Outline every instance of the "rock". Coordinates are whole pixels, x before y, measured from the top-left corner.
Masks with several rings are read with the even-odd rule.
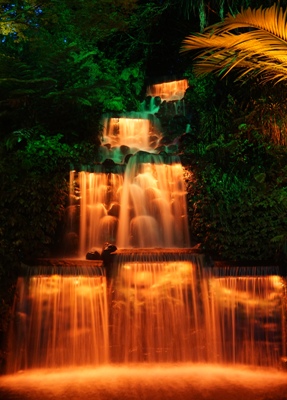
[[[86,255],[86,259],[89,260],[99,260],[101,259],[101,255],[100,254],[96,249],[92,248]]]
[[[103,260],[103,264],[106,269],[107,273],[107,276],[110,277],[112,273],[112,265],[113,259],[115,256],[116,255],[111,253],[114,253],[117,249],[118,248],[114,245],[107,242],[105,242],[102,249],[101,258]]]
[[[105,242],[102,249],[102,254],[101,254],[103,257],[103,254],[110,254],[116,251],[117,249],[118,248],[114,245],[109,243],[110,242]]]
[[[129,160],[132,156],[134,154],[127,154],[124,159],[124,164],[127,164]]]
[[[120,148],[121,153],[124,155],[125,155],[129,154],[130,150],[130,147],[129,147],[125,145],[121,145]]]

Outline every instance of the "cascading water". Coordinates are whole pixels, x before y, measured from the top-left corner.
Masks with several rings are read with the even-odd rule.
[[[205,256],[190,249],[183,170],[178,156],[165,151],[156,117],[145,112],[116,118],[104,118],[103,140],[98,157],[101,163],[70,174],[71,198],[66,224],[69,243],[65,249],[74,260],[30,269],[27,277],[18,279],[18,296],[15,302],[15,315],[11,329],[7,367],[8,376],[0,378],[0,393],[6,399],[78,399],[79,397],[109,399],[218,399],[258,400],[268,398],[282,400],[282,393],[287,393],[286,375],[277,369],[284,362],[286,354],[285,320],[286,310],[285,280],[279,276],[277,268],[260,268],[240,269],[208,267]],[[100,250],[105,240],[118,246],[110,266],[114,272],[107,278],[101,262],[84,260],[87,251],[93,248]],[[178,101],[186,87],[182,81],[178,90],[172,83],[171,100]],[[149,89],[148,95],[160,95],[157,87]],[[166,93],[168,86],[164,84],[162,93]]]
[[[88,249],[95,247],[99,247],[105,242],[115,242],[117,233],[118,219],[119,193],[118,192],[123,182],[123,178],[121,174],[108,173],[98,173],[80,172],[78,176],[79,186],[81,190],[80,205],[81,214],[80,219],[80,244],[79,251],[81,255],[85,255]]]
[[[104,166],[108,165],[112,172],[81,171],[75,177],[75,171],[71,172],[71,182],[77,181],[76,186],[72,184],[71,201],[69,219],[70,231],[68,237],[73,233],[78,238],[79,244],[78,255],[83,258],[91,248],[100,251],[105,241],[116,244],[118,248],[172,248],[189,247],[189,235],[187,219],[186,194],[183,169],[179,157],[175,155],[168,154],[168,150],[160,146],[161,135],[159,128],[159,122],[154,115],[145,111],[141,113],[130,113],[129,115],[116,118],[108,116],[103,119],[103,130],[102,145],[100,149],[100,158]],[[125,171],[117,171],[118,162],[125,166]],[[79,195],[75,195],[75,187]],[[74,210],[78,206],[78,214]]]
[[[8,362],[8,372],[13,372],[35,368],[57,368],[65,366],[101,365],[108,362],[109,343],[106,283],[104,276],[98,275],[98,271],[91,266],[88,271],[83,268],[78,268],[78,275],[74,269],[74,275],[53,274],[46,276],[44,269],[39,268],[38,275],[29,276],[28,282],[24,282],[24,278],[18,278],[18,289],[19,297],[17,301],[15,323],[17,328],[12,330],[11,340],[13,344]]]
[[[169,157],[169,163],[167,163],[162,155],[142,152],[139,152],[130,158],[127,168],[123,185],[122,193],[117,244],[121,248],[149,248],[158,247],[162,248],[175,247],[177,248],[189,246],[189,236],[187,222],[187,215],[185,194],[186,194],[183,175],[183,170],[178,157]]]
[[[181,100],[184,96],[186,89],[187,91],[188,85],[188,81],[185,79],[181,79],[183,80],[178,80],[174,81],[161,83],[152,85],[147,88],[147,96],[158,97],[159,97],[164,101],[168,101]]]
[[[277,366],[284,351],[284,337],[282,341],[283,285],[282,279],[275,275],[261,276],[234,276],[216,277],[210,268],[198,269],[198,259],[197,255],[189,256],[183,253],[182,260],[170,261],[167,256],[166,261],[121,261],[114,292],[114,306],[116,311],[113,315],[112,336],[117,344],[114,351],[114,360],[124,362],[185,362],[254,365],[273,367]]]
[[[199,399],[218,400],[231,398],[238,400],[282,400],[287,392],[286,373],[275,369],[285,351],[284,324],[285,307],[284,280],[277,275],[272,275],[277,270],[263,268],[267,276],[257,276],[258,269],[231,272],[221,268],[219,276],[212,268],[204,268],[204,257],[182,251],[177,254],[171,253],[162,258],[161,251],[154,254],[147,250],[137,254],[123,253],[119,255],[117,276],[107,285],[105,277],[87,267],[87,272],[79,267],[73,267],[77,272],[72,277],[70,269],[60,274],[60,269],[54,270],[55,275],[50,275],[42,268],[39,276],[34,273],[24,282],[23,277],[19,281],[20,295],[15,322],[17,336],[11,339],[14,345],[9,360],[10,371],[19,373],[0,377],[0,394],[5,400],[70,399],[75,400],[81,397],[90,400],[97,398],[105,400],[124,398],[130,400],[137,398],[146,400],[166,398],[171,400]]]

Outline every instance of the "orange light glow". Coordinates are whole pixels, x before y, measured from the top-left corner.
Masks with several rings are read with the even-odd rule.
[[[159,97],[163,100],[168,101],[177,100],[181,100],[184,96],[185,92],[188,87],[188,81],[185,79],[181,80],[162,83],[149,86],[147,90],[147,96],[151,96],[154,97],[158,96]]]

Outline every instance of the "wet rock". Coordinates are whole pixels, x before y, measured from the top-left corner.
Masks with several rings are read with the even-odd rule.
[[[105,242],[102,249],[102,255],[105,254],[110,254],[116,251],[117,249],[118,248],[114,245],[109,243],[110,242]]]
[[[96,249],[92,248],[86,255],[86,259],[89,260],[99,260],[101,259],[101,255],[100,254]]]
[[[287,371],[287,357],[281,357],[281,368],[285,371]]]
[[[127,155],[130,151],[130,147],[125,145],[121,145],[120,148],[120,150],[123,155]]]
[[[167,149],[168,153],[175,154],[179,153],[178,152],[178,146],[176,144],[172,144],[168,146]]]
[[[124,159],[124,164],[127,164],[129,160],[132,156],[134,154],[127,154]]]
[[[118,249],[117,248],[115,245],[108,243],[110,242],[105,242],[102,249],[101,258],[103,260],[103,264],[106,269],[107,273],[107,277],[109,277],[111,275],[112,271],[112,265],[113,259],[115,256],[114,252]]]

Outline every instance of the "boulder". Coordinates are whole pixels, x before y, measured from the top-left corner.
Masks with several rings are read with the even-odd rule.
[[[99,252],[96,249],[92,248],[86,255],[86,259],[89,260],[101,260],[101,256]]]

